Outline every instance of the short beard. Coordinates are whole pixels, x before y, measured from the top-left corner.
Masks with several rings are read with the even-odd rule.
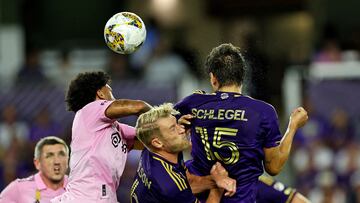
[[[168,145],[167,150],[168,152],[173,153],[177,153],[181,152],[186,149],[190,147],[191,145],[192,144],[188,141],[184,142],[180,145],[175,146],[173,145]]]

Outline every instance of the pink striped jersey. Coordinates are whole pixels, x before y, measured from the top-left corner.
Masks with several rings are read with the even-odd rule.
[[[72,133],[69,182],[66,188],[67,191],[59,197],[55,198],[52,202],[117,202],[116,191],[125,166],[128,151],[133,147],[135,135],[135,130],[133,127],[120,123],[115,119],[106,118],[105,111],[113,101],[101,100],[97,100],[88,104],[77,112],[74,118],[72,129]]]
[[[27,202],[31,203],[38,202],[45,203],[49,203],[51,199],[65,192],[65,186],[67,182],[67,176],[64,177],[64,186],[56,190],[51,189],[46,186],[41,177],[39,172],[34,175],[32,175],[26,178],[21,179],[17,179],[13,181],[1,192],[0,197],[0,203],[22,203]]]

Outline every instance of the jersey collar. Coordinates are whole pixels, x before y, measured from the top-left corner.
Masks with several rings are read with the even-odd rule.
[[[43,190],[47,189],[47,187],[43,181],[40,175],[40,172],[36,173],[34,177],[35,179],[36,186],[38,190]]]
[[[43,181],[40,175],[40,172],[39,172],[35,174],[34,177],[36,186],[38,190],[46,190],[47,188],[47,187]],[[68,177],[66,174],[64,177],[64,182],[63,187],[64,189],[67,184],[68,182]]]

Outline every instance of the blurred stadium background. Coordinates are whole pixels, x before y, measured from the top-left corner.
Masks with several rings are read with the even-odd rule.
[[[295,106],[303,105],[310,114],[309,122],[296,136],[291,157],[284,171],[276,178],[296,188],[314,202],[329,203],[350,203],[360,202],[360,32],[360,0],[339,1],[335,0],[210,0],[122,0],[76,0],[49,1],[45,0],[0,0],[0,109],[1,113],[0,128],[0,190],[17,177],[26,177],[35,170],[32,163],[34,143],[44,136],[55,135],[62,137],[69,143],[71,139],[70,130],[74,114],[66,111],[64,96],[67,84],[79,71],[104,70],[111,74],[115,98],[143,99],[154,105],[165,101],[174,102],[196,89],[209,90],[206,77],[201,72],[205,57],[213,47],[225,42],[230,42],[242,48],[248,62],[245,91],[254,97],[271,103],[277,108],[283,131],[288,120],[288,115]],[[119,11],[130,11],[138,14],[144,21],[147,27],[147,40],[139,51],[129,56],[114,54],[107,48],[103,38],[103,28],[108,18]],[[139,152],[131,152],[118,193],[120,202],[129,202],[129,189],[137,164]],[[137,118],[129,117],[121,121],[133,125]]]

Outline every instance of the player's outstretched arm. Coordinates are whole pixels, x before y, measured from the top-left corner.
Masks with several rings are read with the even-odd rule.
[[[105,113],[108,118],[115,119],[131,115],[139,115],[151,109],[152,107],[147,103],[143,101],[139,100],[117,99],[119,100],[116,100],[107,108]]]
[[[289,122],[288,127],[285,133],[278,146],[270,148],[264,148],[265,155],[265,159],[264,164],[266,172],[272,175],[277,175],[281,171],[289,156],[294,136],[297,130],[306,124],[308,117],[307,113],[304,108],[298,107],[291,113]]]

